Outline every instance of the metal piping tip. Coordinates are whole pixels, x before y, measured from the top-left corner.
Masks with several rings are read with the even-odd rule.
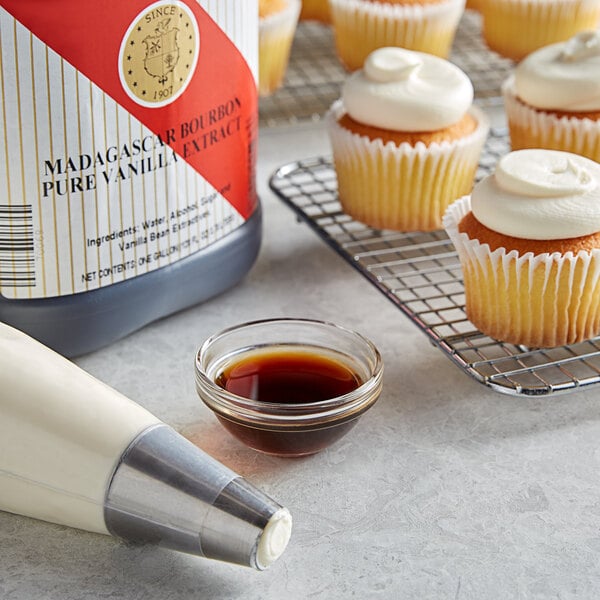
[[[291,533],[292,520],[289,511],[235,473],[202,451],[167,425],[158,425],[147,430],[135,439],[123,455],[115,471],[106,496],[104,513],[107,529],[114,535],[130,542],[141,543],[156,543],[176,550],[263,570],[279,558],[287,546]]]

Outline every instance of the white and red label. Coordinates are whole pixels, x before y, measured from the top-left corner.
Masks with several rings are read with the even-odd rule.
[[[241,226],[257,206],[254,177],[257,122],[256,78],[240,47],[252,47],[253,41],[231,40],[210,13],[210,0],[205,8],[195,0],[141,0],[90,2],[63,0],[42,3],[25,0],[0,0],[0,293],[7,298],[41,298],[81,292],[127,279],[175,262],[203,248]],[[220,1],[218,14],[224,21],[240,20],[240,35],[257,36],[257,12],[253,2]]]

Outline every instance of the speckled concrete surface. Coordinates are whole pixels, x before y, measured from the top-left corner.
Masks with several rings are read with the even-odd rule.
[[[290,548],[270,570],[259,572],[150,547],[128,547],[115,540],[0,512],[0,600],[88,600],[285,599],[390,598],[488,600],[518,598],[545,600],[600,597],[600,388],[547,399],[515,398],[498,394],[469,379],[433,346],[398,310],[292,215],[268,190],[267,177],[282,163],[328,152],[325,134],[317,125],[290,130],[280,129],[261,132],[259,180],[265,211],[265,238],[259,260],[242,284],[217,299],[160,321],[106,349],[76,360],[80,365],[170,423],[205,450],[290,508],[296,522]],[[386,364],[383,395],[347,437],[320,455],[298,460],[277,459],[250,451],[229,436],[196,397],[193,376],[193,351],[212,332],[245,320],[282,315],[330,319],[363,332],[379,346]]]

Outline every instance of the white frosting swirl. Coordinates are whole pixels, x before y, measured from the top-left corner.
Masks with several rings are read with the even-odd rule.
[[[584,31],[576,35],[566,42],[561,42],[544,47],[527,56],[515,69],[515,83],[517,94],[525,103],[538,109],[559,110],[571,112],[600,110],[600,31]]]
[[[536,240],[566,239],[589,235],[600,231],[600,164],[581,156],[561,151],[529,149],[511,152],[498,161],[495,172],[476,184],[472,192],[471,205],[473,213],[477,220],[490,229],[508,236]]]
[[[368,125],[394,131],[435,131],[449,126],[459,121],[473,103],[473,87],[467,75],[453,64],[436,56],[395,47],[385,47],[374,51],[367,57],[363,69],[355,72],[347,79],[342,89],[342,98],[345,109],[355,121]]]

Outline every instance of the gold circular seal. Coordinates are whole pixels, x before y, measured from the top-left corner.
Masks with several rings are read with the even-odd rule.
[[[199,34],[197,22],[191,10],[184,4],[175,0],[152,3],[134,19],[122,41],[119,58],[119,69],[122,85],[128,95],[139,104],[150,107],[159,107],[170,103],[183,93],[193,74],[197,62],[199,46]]]

